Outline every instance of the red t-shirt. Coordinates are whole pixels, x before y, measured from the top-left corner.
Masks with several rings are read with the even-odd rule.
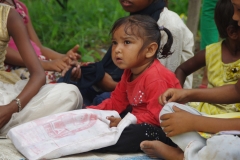
[[[160,105],[158,101],[159,96],[163,93],[169,88],[181,88],[180,84],[174,73],[166,68],[156,59],[153,64],[134,80],[130,82],[129,80],[132,74],[129,69],[125,70],[120,81],[115,89],[112,93],[110,98],[107,99],[97,106],[89,106],[86,108],[90,108],[104,110],[115,110],[120,113],[125,110],[128,105],[132,105],[132,114],[136,116],[138,124],[143,122],[159,126],[159,114],[163,106]]]

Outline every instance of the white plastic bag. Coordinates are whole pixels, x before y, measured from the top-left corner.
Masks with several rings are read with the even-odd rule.
[[[136,117],[129,113],[121,121],[117,127],[109,128],[109,120],[105,119],[108,116],[120,117],[116,111],[109,111],[90,109],[82,109],[73,111],[56,114],[45,117],[20,125],[14,128],[9,131],[7,137],[11,139],[14,145],[26,158],[31,160],[38,159],[49,159],[58,158],[62,156],[79,153],[85,152],[96,149],[113,145],[117,142],[124,128],[131,124],[136,124]]]

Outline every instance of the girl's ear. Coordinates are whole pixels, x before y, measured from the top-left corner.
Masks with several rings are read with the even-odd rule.
[[[236,40],[238,37],[238,29],[233,26],[228,26],[227,29],[227,33],[229,37],[230,38],[234,40]]]
[[[151,43],[150,43],[147,48],[146,58],[150,58],[154,56],[155,56],[155,54],[158,48],[158,44],[155,42]]]

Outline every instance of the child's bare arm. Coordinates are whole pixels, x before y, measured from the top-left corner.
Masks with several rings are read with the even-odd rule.
[[[108,91],[106,92],[113,91],[115,89],[118,83],[119,82],[114,81],[111,76],[107,73],[105,71],[105,74],[103,78],[100,82],[96,83],[98,84],[96,85],[104,91]]]
[[[236,103],[240,102],[240,81],[238,80],[239,81],[235,84],[227,85],[224,86],[207,89],[169,89],[162,94],[159,98],[159,102],[162,106],[163,105],[169,102],[176,102],[180,103],[193,102],[199,102],[218,103],[227,104]]]
[[[203,51],[198,52],[195,56],[189,59],[185,62],[180,65],[176,70],[175,73],[177,78],[179,79],[181,85],[182,87],[184,83],[187,76],[191,74],[201,68],[205,66],[206,65],[205,60],[205,50],[201,50]]]
[[[166,114],[160,117],[161,120],[163,120],[160,127],[164,127],[164,132],[167,133],[167,136],[170,137],[180,134],[193,131],[199,131],[211,133],[216,133],[220,131],[231,130],[240,130],[240,119],[229,119],[211,118],[192,114],[186,111],[180,109],[176,107],[173,108],[175,112],[173,113]]]
[[[24,67],[25,65],[21,57],[19,52],[16,50],[15,50],[8,46],[6,50],[7,50],[6,57],[5,56],[5,61],[4,61],[5,63],[17,66],[21,66]]]
[[[7,22],[7,27],[9,35],[12,36],[15,41],[20,53],[23,60],[31,75],[31,76],[28,82],[22,91],[22,92],[16,97],[20,99],[22,109],[29,102],[34,95],[36,95],[40,88],[44,85],[46,81],[45,79],[45,75],[43,70],[30,43],[28,35],[24,24],[20,16],[14,9],[10,9],[10,10]],[[0,128],[7,123],[10,119],[13,113],[14,113],[18,111],[18,106],[15,101],[13,101],[6,105],[0,106]]]

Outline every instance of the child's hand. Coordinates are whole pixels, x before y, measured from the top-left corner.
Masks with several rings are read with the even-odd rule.
[[[177,135],[188,132],[193,131],[193,120],[196,115],[194,115],[179,108],[174,106],[173,108],[175,112],[173,113],[165,114],[160,117],[160,118],[162,121],[160,125],[162,127],[164,127],[163,130],[165,132],[167,137],[171,137]]]
[[[71,68],[73,67],[72,71],[71,72],[71,80],[74,81],[78,81],[76,80],[80,79],[81,75],[81,72],[80,63],[76,62],[77,61],[73,61],[69,64],[71,65],[69,65],[62,71],[61,75],[62,77],[65,76],[66,72]]]
[[[109,124],[110,128],[113,127],[117,127],[117,126],[121,120],[121,118],[116,118],[112,116],[111,117],[107,117],[108,120],[110,120],[110,126]]]
[[[81,59],[81,57],[77,52],[79,48],[79,45],[76,45],[65,54],[73,61],[77,61]]]
[[[18,106],[14,107],[15,108],[15,112],[12,108],[13,108],[11,105],[12,104],[9,104],[7,105],[0,106],[0,128],[1,128],[6,124],[8,123],[11,118],[13,113],[15,113],[18,108],[16,107]]]
[[[81,62],[81,66],[89,66],[87,65],[91,64],[95,62]]]
[[[65,58],[57,59],[53,60],[48,62],[49,66],[48,64],[49,67],[48,68],[49,71],[53,71],[62,72],[68,65],[67,63],[69,58],[67,57],[63,57]]]
[[[118,82],[115,82],[112,78],[108,73],[105,73],[105,74],[101,81],[97,83],[97,86],[103,90],[104,91],[109,91],[107,92],[112,91],[115,89],[115,88]]]
[[[159,103],[162,105],[164,105],[169,102],[187,103],[188,102],[188,98],[187,94],[188,90],[180,89],[176,89],[170,88],[172,89],[169,89],[166,91],[161,95],[160,95],[159,99]]]

